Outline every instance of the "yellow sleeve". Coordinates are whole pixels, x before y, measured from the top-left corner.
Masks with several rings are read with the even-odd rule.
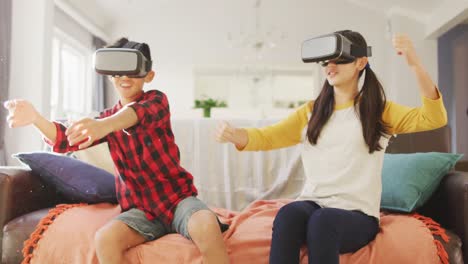
[[[413,108],[401,105],[393,102],[387,101],[382,118],[385,123],[390,126],[389,132],[392,134],[400,134],[424,131],[439,128],[447,124],[447,114],[440,92],[437,90],[439,97],[438,99],[430,99],[422,96],[422,106],[420,107]]]
[[[269,150],[291,146],[300,143],[303,128],[307,126],[308,122],[308,115],[311,111],[313,103],[311,100],[311,102],[304,104],[293,113],[288,116],[288,117],[277,123],[263,128],[247,128],[248,138],[248,143],[243,150],[255,151],[262,150]]]

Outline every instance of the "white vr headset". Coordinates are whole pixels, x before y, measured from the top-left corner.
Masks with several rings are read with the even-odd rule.
[[[304,41],[302,45],[302,58],[303,62],[308,63],[314,62],[321,63],[325,65],[330,61],[336,61],[337,64],[344,63],[348,63],[353,61],[359,57],[369,57],[373,54],[370,46],[366,47],[357,46],[344,36],[338,33],[333,33],[331,34],[323,35]]]
[[[93,60],[95,71],[100,74],[115,76],[127,76],[131,78],[142,78],[146,76],[151,69],[152,65],[152,61],[148,60],[139,50],[125,47],[133,47],[140,44],[133,42],[129,42],[122,48],[102,48],[95,51]]]

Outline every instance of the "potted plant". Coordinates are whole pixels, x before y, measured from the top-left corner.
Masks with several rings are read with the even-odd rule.
[[[195,108],[201,108],[203,109],[204,117],[210,117],[211,115],[211,108],[216,107],[227,107],[227,103],[223,101],[216,100],[211,98],[205,98],[207,99],[195,100]]]

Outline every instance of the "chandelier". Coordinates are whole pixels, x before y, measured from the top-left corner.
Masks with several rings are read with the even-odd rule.
[[[263,53],[268,49],[272,49],[276,47],[278,43],[284,41],[287,37],[286,32],[279,32],[275,27],[271,27],[268,29],[262,28],[261,12],[262,0],[255,0],[254,9],[255,13],[254,20],[255,21],[254,28],[254,32],[246,33],[242,31],[238,33],[228,32],[227,39],[229,43],[229,47],[234,48],[239,48],[244,49],[247,51],[244,55],[244,59],[250,59],[253,51],[255,61],[256,60],[263,60]]]

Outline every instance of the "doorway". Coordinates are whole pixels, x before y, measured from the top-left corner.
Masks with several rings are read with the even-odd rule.
[[[443,35],[438,39],[439,79],[439,85],[444,97],[444,102],[448,111],[449,125],[451,129],[452,146],[451,147],[452,152],[457,153],[464,154],[463,160],[468,160],[468,76],[467,72],[468,66],[468,24],[460,24]]]

